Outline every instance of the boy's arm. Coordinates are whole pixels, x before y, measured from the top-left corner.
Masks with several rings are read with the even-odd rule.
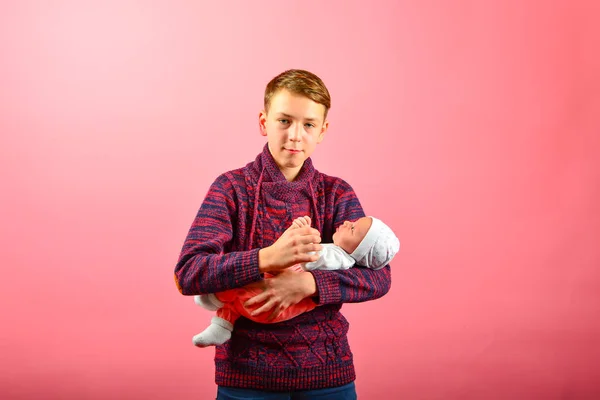
[[[319,305],[328,304],[336,304],[350,302],[362,302],[376,299],[383,296],[389,291],[391,284],[391,273],[389,265],[376,271],[355,265],[355,267],[345,270],[336,270],[332,271],[314,270],[309,272],[314,276],[317,289],[317,293],[314,299]],[[333,218],[333,231],[346,220],[353,221],[365,215],[361,205],[353,189],[346,182],[342,181],[336,189],[337,196]]]
[[[175,282],[180,292],[185,295],[194,295],[219,292],[229,289],[242,287],[250,283],[256,282],[262,279],[258,266],[258,248],[248,251],[228,252],[234,233],[234,222],[237,215],[238,204],[233,186],[227,175],[220,175],[211,186],[195,218],[183,245],[181,253],[175,269]]]

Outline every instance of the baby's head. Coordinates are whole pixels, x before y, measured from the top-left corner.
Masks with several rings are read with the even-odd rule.
[[[353,222],[347,221],[340,225],[333,236],[333,242],[351,255],[359,265],[365,266],[374,269],[378,269],[387,265],[399,250],[399,241],[391,229],[379,219],[372,217],[363,217]]]

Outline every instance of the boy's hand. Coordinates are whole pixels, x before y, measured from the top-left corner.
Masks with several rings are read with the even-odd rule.
[[[261,273],[279,271],[297,264],[315,261],[320,257],[315,253],[320,251],[322,247],[319,243],[321,242],[320,232],[310,226],[310,218],[306,216],[296,219],[288,229],[284,231],[280,238],[270,246],[260,249],[258,253],[259,269]]]
[[[252,316],[255,316],[266,312],[270,312],[268,320],[274,319],[283,311],[289,307],[298,303],[307,297],[313,296],[317,293],[317,289],[314,277],[310,272],[297,272],[285,270],[276,276],[247,286],[263,289],[261,293],[244,302],[244,307],[248,308]]]

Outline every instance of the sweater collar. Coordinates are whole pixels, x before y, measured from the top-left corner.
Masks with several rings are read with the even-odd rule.
[[[298,175],[294,181],[288,182],[279,169],[268,148],[268,144],[265,144],[262,152],[256,157],[255,161],[249,164],[247,169],[249,172],[250,178],[255,184],[254,202],[252,222],[248,242],[248,248],[262,247],[262,235],[259,235],[259,241],[256,245],[254,241],[257,228],[259,205],[262,201],[263,197],[261,193],[278,200],[289,203],[298,201],[303,198],[309,198],[312,210],[313,221],[312,225],[318,229],[322,229],[322,222],[319,215],[315,190],[317,186],[318,174],[314,168],[310,158],[306,159]]]
[[[274,197],[284,201],[293,201],[299,194],[304,193],[313,196],[312,187],[316,182],[312,182],[316,177],[314,166],[310,157],[306,159],[298,175],[294,181],[288,182],[276,163],[268,148],[268,144],[265,144],[262,151],[251,165],[250,172],[255,182],[258,182],[262,173],[261,190]]]

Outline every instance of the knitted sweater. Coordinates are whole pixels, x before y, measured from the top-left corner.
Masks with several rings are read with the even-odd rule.
[[[180,292],[185,295],[207,294],[244,286],[262,279],[258,266],[258,250],[275,242],[296,217],[310,215],[315,228],[321,231],[322,242],[331,242],[336,228],[347,220],[354,220],[365,215],[351,186],[341,179],[325,175],[314,169],[311,159],[307,159],[296,179],[289,183],[278,168],[266,145],[260,155],[244,167],[220,175],[211,186],[191,226],[175,269],[175,281]],[[377,271],[357,266],[347,270],[331,271],[311,270],[317,286],[316,308],[288,321],[272,324],[260,324],[242,317],[236,323],[230,340],[215,349],[216,385],[255,389],[281,391],[318,389],[339,386],[352,382],[355,378],[353,358],[347,339],[348,323],[340,312],[342,303],[367,301],[381,297],[389,290],[391,282],[390,266]]]

